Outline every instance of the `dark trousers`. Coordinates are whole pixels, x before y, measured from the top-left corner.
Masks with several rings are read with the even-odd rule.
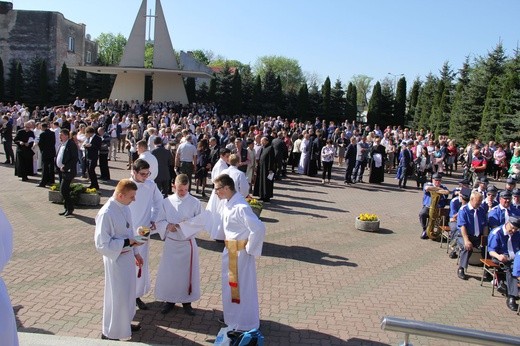
[[[463,236],[459,236],[458,239],[459,246],[461,246],[460,258],[459,267],[461,267],[465,269],[467,269],[469,257],[473,254],[473,250],[469,251],[465,249]],[[480,247],[481,243],[481,237],[479,236],[477,237],[472,235],[468,235],[469,239],[471,242],[474,248]]]
[[[503,262],[499,262],[497,259],[493,258],[493,262],[500,265],[500,269],[505,273],[506,278],[506,282],[508,293],[508,297],[518,297],[518,278],[512,275],[512,271],[513,261]]]
[[[65,210],[72,212],[74,208],[73,202],[70,194],[71,190],[70,186],[75,175],[70,172],[61,172],[61,175],[60,192],[63,197]]]
[[[362,161],[356,160],[356,163],[354,169],[353,176],[352,178],[354,182],[358,181],[362,181],[362,178],[367,164],[366,161]]]
[[[328,162],[324,161],[322,162],[323,166],[322,179],[325,180],[327,175],[327,180],[329,180],[330,182],[331,177],[331,173],[332,169],[333,161]]]
[[[429,207],[424,205],[419,214],[419,220],[423,231],[427,231],[426,230],[428,224],[429,212]]]
[[[12,146],[12,140],[6,140],[3,144],[6,157],[6,162],[13,163],[15,162],[15,157],[14,152]]]
[[[90,187],[93,188],[99,189],[99,186],[97,176],[95,172],[95,169],[97,165],[97,160],[93,160],[87,159],[87,168],[88,176],[91,182]]]
[[[157,180],[156,178],[155,182],[163,197],[168,197],[170,186],[170,180]]]
[[[110,180],[110,174],[108,162],[108,154],[99,154],[99,162],[100,174],[100,178],[107,180]]]
[[[178,170],[180,174],[185,174],[188,176],[189,182],[189,186],[188,193],[191,189],[192,179],[192,176],[194,172],[194,167],[192,162],[190,162],[182,161]]]
[[[40,185],[48,185],[53,184],[55,179],[54,166],[54,158],[44,158],[46,159],[42,159],[42,177],[40,183]]]
[[[292,170],[293,174],[295,170],[295,166],[297,168],[299,165],[300,160],[301,156],[301,152],[293,152],[292,154],[291,167],[292,165]]]
[[[346,165],[346,171],[345,178],[345,182],[350,183],[352,182],[352,176],[356,161],[352,159],[351,160],[347,160]]]

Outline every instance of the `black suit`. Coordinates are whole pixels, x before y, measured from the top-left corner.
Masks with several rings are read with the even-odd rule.
[[[158,188],[165,197],[167,196],[169,191],[171,179],[171,173],[173,165],[173,158],[171,152],[162,145],[160,145],[152,151],[152,155],[157,158],[158,166],[158,173],[155,179],[155,183],[157,184]]]
[[[6,163],[14,164],[15,163],[15,159],[14,152],[12,147],[13,141],[13,133],[12,135],[13,129],[12,120],[11,120],[4,124],[1,130],[3,144],[6,157]]]
[[[87,166],[87,170],[90,181],[91,181],[90,188],[94,188],[99,189],[98,181],[97,176],[95,172],[95,167],[96,169],[99,156],[99,151],[101,147],[102,141],[101,137],[95,134],[86,141],[91,145],[85,147],[85,154]]]
[[[70,194],[70,186],[73,180],[77,173],[78,154],[78,150],[77,146],[73,140],[69,139],[63,144],[64,148],[63,155],[61,159],[63,166],[60,170],[59,174],[60,178],[60,192],[63,196],[65,209],[70,212],[74,211],[74,206]]]
[[[41,151],[42,161],[42,178],[39,184],[41,186],[54,183],[54,161],[56,153],[55,148],[55,142],[56,140],[55,133],[48,129],[47,129],[40,134],[39,142],[38,144]]]

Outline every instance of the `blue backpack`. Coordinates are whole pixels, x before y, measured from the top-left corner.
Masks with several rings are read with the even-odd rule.
[[[228,337],[231,339],[230,346],[264,346],[264,338],[261,332],[257,329],[253,329],[246,332],[241,333],[233,332],[228,332]]]

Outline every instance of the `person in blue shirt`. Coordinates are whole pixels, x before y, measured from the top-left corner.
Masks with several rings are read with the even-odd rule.
[[[442,195],[441,196],[437,205],[437,208],[444,208],[447,203],[447,196],[449,195],[449,191],[447,187],[442,184],[442,175],[436,172],[432,177],[432,183],[425,184],[424,189],[424,194],[423,199],[422,208],[419,214],[419,218],[422,228],[421,239],[429,239],[426,231],[428,224],[429,210],[431,202],[431,192],[436,192]]]
[[[498,190],[494,185],[490,185],[487,189],[483,202],[480,207],[480,208],[485,209],[484,210],[487,214],[491,209],[499,204],[497,198],[496,200],[497,193],[498,195]]]
[[[450,234],[448,242],[457,237],[458,228],[457,227],[457,221],[458,215],[460,208],[464,207],[469,202],[470,198],[471,190],[467,187],[461,189],[457,194],[457,196],[452,199],[450,203],[449,220]],[[457,257],[457,252],[455,248],[450,252],[449,257],[453,259]]]
[[[510,191],[504,191],[500,196],[500,203],[496,206],[491,209],[488,214],[488,223],[489,229],[493,229],[502,225],[505,224],[509,217],[517,214],[517,210],[515,208],[511,208],[512,195]]]
[[[515,258],[520,256],[515,254],[520,250],[520,232],[518,232],[518,228],[520,228],[520,218],[512,215],[505,224],[495,228],[490,234],[488,241],[488,253],[495,263],[499,264],[501,269],[505,272],[506,276],[507,294],[507,299],[506,303],[509,309],[513,311],[518,311],[518,306],[517,302],[518,296],[518,282],[517,275],[514,274],[513,262]]]
[[[465,272],[467,268],[469,258],[473,252],[474,248],[477,248],[481,246],[482,237],[488,234],[487,217],[486,212],[480,207],[483,197],[481,193],[477,191],[473,191],[471,194],[469,203],[467,205],[460,209],[457,219],[457,226],[460,231],[458,239],[459,246],[461,247],[459,268],[458,269],[457,274],[460,279],[467,280],[467,276]]]
[[[514,209],[516,214],[519,215],[520,215],[520,189],[517,188],[512,191],[512,199],[511,208]]]

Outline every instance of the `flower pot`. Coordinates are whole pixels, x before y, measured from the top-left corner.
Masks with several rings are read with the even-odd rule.
[[[251,207],[253,208],[251,208],[252,210],[259,219],[260,217],[260,215],[262,211],[262,208]]]
[[[80,194],[79,199],[77,204],[79,205],[92,206],[96,206],[100,204],[100,195],[98,194],[89,194],[84,193]],[[48,196],[49,200],[50,201],[54,203],[63,203],[63,198],[60,192],[59,191],[55,191],[49,190]]]
[[[380,226],[380,220],[372,221],[363,221],[358,218],[360,217],[357,217],[355,223],[355,228],[362,231],[373,232],[378,231]]]

